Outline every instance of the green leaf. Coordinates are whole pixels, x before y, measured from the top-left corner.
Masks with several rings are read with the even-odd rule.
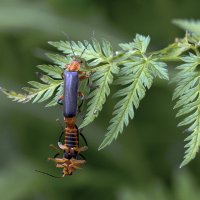
[[[182,58],[182,61],[185,63],[177,67],[180,71],[176,76],[175,81],[176,79],[177,85],[173,95],[173,99],[177,99],[176,103],[175,108],[180,108],[176,116],[186,116],[177,126],[189,126],[188,131],[192,133],[184,140],[189,142],[184,147],[188,149],[185,152],[184,159],[180,167],[182,167],[189,163],[196,155],[199,149],[200,143],[200,74],[197,69],[197,68],[200,63],[199,57],[195,55],[190,53],[189,55]]]
[[[134,48],[140,51],[142,54],[145,53],[150,42],[150,38],[148,35],[147,37],[137,34],[136,35],[136,36],[134,40]]]
[[[189,42],[196,45],[197,46],[199,46],[200,44],[200,21],[198,20],[184,20],[176,19],[172,21],[174,22],[173,23],[179,27],[187,31],[186,34],[187,38]]]
[[[127,54],[130,56],[133,54],[143,54],[145,53],[150,42],[150,37],[148,36],[146,37],[138,34],[137,33],[135,38],[134,38],[133,42],[127,43],[120,43],[119,45],[125,52]]]
[[[187,31],[189,31],[200,36],[200,20],[188,20],[176,19],[172,21],[174,22],[173,23],[179,27]]]
[[[64,70],[61,68],[55,65],[54,66],[52,65],[40,65],[36,67],[40,68],[39,69],[46,73],[53,78],[58,79],[62,79],[62,74]]]
[[[175,43],[171,44],[167,47],[161,50],[154,52],[153,53],[153,57],[154,57],[162,61],[180,61],[180,60],[179,56],[183,54],[185,52],[189,50],[191,46],[192,45],[188,43],[188,40],[186,36],[185,38],[177,40]]]
[[[128,43],[120,43],[119,46],[123,49],[121,50],[128,51],[135,49],[134,48],[134,43],[132,42]]]
[[[27,94],[22,94],[11,91],[1,88],[1,90],[5,95],[6,93],[7,97],[13,99],[13,101],[21,102],[25,103],[30,101],[33,100],[33,103],[37,102],[39,103],[47,100],[51,97],[53,96],[54,92],[63,82],[63,80],[55,80],[46,75],[41,75],[40,79],[45,83],[41,83],[34,81],[27,82],[34,87],[26,87],[22,88],[23,90],[27,92]]]
[[[73,41],[72,42],[66,41],[61,41],[59,42],[49,42],[49,44],[55,47],[59,50],[63,52],[65,54],[72,56],[77,56],[77,57],[81,56],[82,53],[85,49],[84,55],[83,53],[82,58],[87,59],[91,59],[96,57],[98,56],[95,56],[96,53],[90,43],[88,46],[88,41],[85,41],[84,45],[83,43],[78,41],[77,43]],[[94,55],[92,54],[95,53]]]
[[[106,100],[106,97],[110,94],[110,90],[109,86],[113,81],[113,76],[114,74],[118,74],[119,70],[117,64],[114,60],[114,54],[111,46],[109,42],[105,40],[103,40],[102,47],[100,45],[98,41],[94,39],[93,40],[93,47],[92,45],[88,45],[85,56],[90,52],[90,58],[92,54],[99,57],[98,58],[94,58],[91,62],[88,60],[89,65],[94,67],[95,65],[95,72],[92,74],[91,79],[92,84],[95,89],[91,91],[91,92],[88,97],[89,100],[86,115],[83,122],[80,126],[80,128],[84,127],[90,123],[97,117],[99,113],[102,109],[102,107]]]
[[[135,112],[134,110],[138,108],[141,101],[145,95],[146,89],[151,87],[153,81],[153,77],[157,76],[163,79],[168,79],[168,75],[165,63],[156,61],[156,59],[152,59],[150,55],[148,58],[145,56],[146,50],[151,38],[138,35],[137,34],[134,40],[133,47],[140,51],[140,55],[135,56],[131,56],[128,61],[123,63],[123,66],[120,71],[118,80],[114,83],[125,87],[115,93],[114,97],[122,97],[115,106],[113,114],[115,116],[110,120],[110,124],[108,128],[108,131],[105,138],[101,144],[99,150],[103,149],[118,137],[119,133],[122,133],[125,124],[126,127],[129,123],[129,118],[133,119]],[[122,47],[124,49],[130,47],[132,50],[132,46],[127,45],[123,44]]]
[[[4,88],[0,87],[0,91],[4,93],[7,97],[13,99],[13,101],[25,103],[31,100],[31,97],[29,95],[25,94],[17,93],[14,91],[10,91]]]
[[[159,62],[155,60],[156,61],[152,60],[149,63],[149,69],[150,69],[153,76],[156,77],[158,76],[161,80],[162,79],[169,80],[168,71],[166,67],[167,67],[166,63],[162,62]]]
[[[47,53],[46,55],[56,64],[63,69],[65,69],[66,64],[70,64],[68,63],[72,62],[72,58],[69,56],[65,56],[57,54]]]
[[[81,128],[87,125],[93,121],[97,117],[99,113],[102,109],[102,107],[106,100],[106,98],[110,93],[109,85],[113,82],[113,75],[118,73],[119,70],[117,64],[114,59],[115,59],[114,53],[111,44],[107,40],[102,40],[102,45],[93,37],[91,45],[88,41],[80,42],[81,41],[76,42],[72,41],[71,43],[67,41],[66,42],[62,41],[58,42],[48,42],[57,48],[65,54],[69,54],[71,55],[74,53],[76,57],[80,56],[87,61],[87,65],[90,66],[90,69],[84,66],[81,66],[81,70],[89,72],[94,72],[91,76],[91,81],[93,84],[94,90],[92,90],[88,97],[89,100],[86,115],[84,120],[80,127]]]
[[[80,126],[80,128],[81,128],[87,125],[93,121],[98,115],[99,113],[102,109],[102,107],[106,100],[106,97],[110,94],[110,90],[109,86],[113,81],[113,74],[117,74],[118,72],[118,66],[113,63],[108,64],[104,65],[104,69],[102,66],[102,69],[97,71],[91,76],[91,80],[95,88],[90,94],[88,97],[90,99],[88,103],[88,106],[86,115],[83,122]]]
[[[52,100],[50,101],[52,102],[50,102],[44,107],[49,107],[56,106],[58,103],[57,102],[59,98],[63,95],[63,84],[59,84],[61,85],[57,87],[59,88],[54,89],[57,91],[55,97],[54,96]]]
[[[137,68],[139,68],[136,73],[132,74],[129,76],[127,78],[131,84],[126,87],[125,88],[118,91],[115,95],[115,97],[124,97],[115,105],[113,114],[114,116],[110,121],[110,125],[108,128],[108,132],[106,133],[106,137],[99,147],[99,150],[105,147],[110,144],[113,140],[117,138],[119,133],[122,133],[124,127],[124,123],[127,126],[129,122],[129,116],[132,120],[134,116],[134,106],[136,110],[137,109],[139,105],[140,100],[144,97],[146,91],[145,86],[146,86],[150,87],[152,83],[153,78],[148,70],[147,66],[149,66],[145,62],[141,65],[137,66]],[[122,73],[122,77],[123,79],[123,75]],[[120,82],[120,78],[119,76],[119,80]]]

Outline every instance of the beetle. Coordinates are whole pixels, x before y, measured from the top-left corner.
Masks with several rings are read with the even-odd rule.
[[[64,94],[58,99],[58,103],[63,105],[63,111],[65,127],[59,139],[58,146],[63,151],[63,155],[61,159],[56,157],[61,153],[57,153],[53,158],[49,158],[47,159],[56,162],[56,167],[63,168],[62,175],[61,177],[57,177],[47,173],[39,171],[38,172],[46,174],[53,177],[59,178],[71,175],[76,169],[80,169],[81,166],[87,162],[84,157],[80,153],[88,149],[87,145],[87,141],[78,128],[76,124],[77,114],[78,108],[82,105],[84,97],[83,93],[78,91],[79,87],[79,81],[88,78],[88,76],[84,71],[80,71],[81,66],[85,64],[85,61],[81,57],[86,49],[87,45],[79,57],[76,55],[71,63],[66,65],[62,76],[64,80]],[[79,135],[82,136],[87,146],[80,147],[79,142]],[[78,107],[78,97],[81,97],[82,103]],[[64,133],[64,143],[61,143],[61,139]],[[57,147],[50,145],[50,146],[59,151]],[[80,159],[81,156],[84,159]],[[73,48],[72,51],[74,53]]]

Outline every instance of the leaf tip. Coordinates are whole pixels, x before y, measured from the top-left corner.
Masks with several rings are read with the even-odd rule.
[[[84,122],[79,126],[79,130],[80,129],[84,128],[87,124],[85,124]]]
[[[181,169],[182,168],[188,164],[191,160],[189,160],[185,158],[182,162],[179,168]]]
[[[184,167],[186,164],[184,160],[179,167],[180,169]]]
[[[99,145],[98,151],[101,151],[103,148],[100,146]]]
[[[176,19],[172,19],[171,21],[174,25],[176,23],[177,19],[175,18]]]
[[[102,144],[99,146],[98,151],[100,151],[106,147],[107,145],[106,143],[105,145],[103,141]]]
[[[54,42],[53,41],[49,41],[47,42],[48,44],[53,46]]]

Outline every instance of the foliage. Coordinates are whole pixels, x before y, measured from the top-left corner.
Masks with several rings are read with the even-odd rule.
[[[140,102],[152,85],[155,78],[168,80],[167,62],[172,61],[178,61],[182,63],[177,68],[179,71],[171,81],[176,83],[177,85],[172,99],[177,100],[175,107],[179,109],[177,116],[187,115],[187,117],[180,122],[178,126],[190,125],[187,131],[192,133],[186,140],[190,142],[185,146],[187,148],[182,166],[186,165],[190,160],[194,158],[199,149],[200,143],[200,89],[199,72],[197,68],[200,63],[199,44],[200,26],[198,21],[174,20],[175,24],[188,31],[184,38],[178,39],[167,47],[158,51],[151,52],[147,51],[150,41],[150,37],[137,34],[132,42],[119,44],[120,50],[114,51],[110,43],[106,39],[99,43],[94,37],[92,41],[76,42],[72,41],[48,42],[64,54],[46,54],[55,64],[47,65],[39,65],[38,68],[45,74],[39,74],[40,82],[33,81],[27,82],[33,87],[26,87],[22,89],[26,91],[25,95],[2,88],[0,90],[15,101],[24,103],[30,101],[39,103],[48,100],[53,97],[47,106],[52,106],[56,105],[57,99],[63,92],[63,85],[62,74],[66,64],[72,63],[72,56],[81,57],[87,62],[81,66],[81,71],[85,71],[90,77],[92,84],[92,89],[87,99],[87,109],[85,117],[80,128],[87,126],[97,117],[102,109],[107,97],[110,93],[110,85],[114,84],[122,87],[113,96],[120,99],[114,107],[113,116],[111,119],[106,136],[99,149],[101,149],[107,146],[123,132],[124,126],[128,126],[129,120],[134,118],[135,111],[139,106]]]
[[[59,92],[61,87],[62,87],[62,81],[60,80],[56,80],[47,75],[42,75],[41,73],[40,78],[40,80],[44,83],[35,82],[37,81],[32,81],[28,82],[32,87],[24,87],[23,90],[24,90],[28,93],[24,94],[17,93],[13,91],[9,91],[3,88],[1,88],[2,92],[6,94],[9,97],[7,98],[11,98],[15,101],[25,103],[31,100],[33,100],[33,103],[37,102],[40,103],[49,99],[53,95],[56,90]],[[49,74],[53,74],[53,77],[57,76],[56,71],[52,66],[44,65],[43,66],[39,66],[40,69],[48,73]],[[52,105],[52,102],[51,102],[46,106]],[[57,96],[56,94],[56,98],[58,98]]]
[[[191,31],[189,35],[187,33],[188,43],[190,44],[190,48],[193,52],[189,52],[188,55],[184,55],[179,58],[184,63],[177,67],[179,71],[174,78],[173,81],[177,83],[173,96],[173,100],[177,99],[175,107],[179,109],[179,110],[176,116],[186,116],[177,126],[184,126],[188,125],[189,127],[186,132],[188,132],[191,134],[184,141],[188,142],[185,146],[187,149],[185,153],[184,159],[180,167],[181,167],[189,163],[196,155],[199,150],[200,142],[200,111],[199,113],[200,107],[200,82],[199,77],[200,73],[198,67],[200,63],[200,56],[198,48],[199,46],[199,42],[198,35],[200,35],[200,25],[198,21],[176,20],[173,22],[187,31]]]
[[[173,20],[173,23],[183,29],[192,33],[193,34],[199,35],[200,37],[200,20],[184,20],[177,19]]]
[[[106,96],[108,96],[110,92],[109,86],[113,81],[113,74],[118,74],[118,69],[117,64],[114,60],[114,53],[112,49],[111,45],[108,41],[104,40],[102,42],[102,47],[96,39],[93,39],[91,44],[86,40],[85,43],[77,42],[78,43],[72,42],[62,42],[64,41],[58,42],[51,42],[49,43],[57,48],[65,54],[73,54],[81,56],[82,52],[84,52],[82,56],[87,62],[87,64],[90,69],[87,69],[82,66],[82,70],[93,72],[91,76],[91,80],[95,89],[92,91],[88,97],[89,101],[88,104],[87,113],[85,118],[80,128],[85,126],[92,122],[102,109],[102,105],[106,102]],[[73,48],[73,53],[72,51]]]
[[[152,55],[146,56],[146,50],[150,42],[150,38],[139,35],[137,35],[133,43],[127,44],[120,44],[120,46],[128,55],[128,59],[124,60],[116,83],[117,85],[121,85],[124,87],[115,93],[114,97],[121,97],[121,100],[115,105],[113,114],[114,116],[111,120],[106,137],[99,148],[99,150],[110,144],[113,140],[117,138],[119,133],[122,133],[125,124],[127,126],[129,122],[129,116],[132,120],[134,116],[134,109],[138,108],[140,101],[145,95],[146,89],[150,89],[153,82],[154,77],[158,76],[159,78],[164,79],[168,79],[168,74],[166,68],[166,64],[162,62],[159,62],[159,59],[153,58],[152,59]]]
[[[189,141],[187,145],[184,147],[188,148],[185,153],[184,160],[181,165],[181,167],[187,164],[190,160],[194,158],[199,149],[200,143],[200,87],[200,79],[199,75],[200,75],[196,68],[200,63],[200,57],[191,53],[187,56],[181,58],[185,63],[177,67],[180,71],[175,78],[177,82],[177,86],[174,93],[173,98],[174,99],[179,99],[176,103],[175,108],[179,108],[179,113],[178,111],[177,116],[188,115],[183,121],[179,123],[179,126],[190,125],[190,127],[186,130],[191,133],[191,135],[185,139],[185,141]]]

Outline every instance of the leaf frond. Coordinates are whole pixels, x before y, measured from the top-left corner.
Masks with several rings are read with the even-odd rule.
[[[102,109],[102,107],[106,100],[106,98],[110,93],[110,85],[113,81],[113,76],[119,72],[119,69],[115,60],[115,56],[111,45],[108,41],[103,39],[101,44],[93,37],[91,44],[87,41],[81,42],[80,41],[76,42],[63,41],[57,42],[50,42],[50,44],[54,46],[64,53],[64,54],[68,54],[72,55],[72,48],[75,56],[80,56],[87,61],[87,65],[91,68],[85,70],[91,72],[92,72],[91,79],[92,84],[94,88],[88,97],[89,101],[88,102],[88,106],[86,114],[83,122],[80,127],[81,128],[87,125],[93,121],[97,117],[99,113]]]
[[[72,61],[72,57],[68,56],[66,56],[58,54],[46,53],[48,54],[46,54],[49,59],[50,57],[50,60],[54,61],[52,62],[56,64],[63,69],[65,69],[66,64],[68,64]]]
[[[59,67],[56,65],[38,65],[37,67],[42,71],[44,72],[51,77],[55,79],[62,79],[62,77],[63,69]]]
[[[132,51],[136,50],[138,52],[134,52],[138,55],[133,56],[133,55],[129,58],[128,62],[124,62],[119,74],[116,84],[123,86],[123,88],[118,91],[114,95],[114,97],[122,97],[115,106],[113,114],[115,116],[110,120],[110,124],[108,128],[108,132],[106,134],[105,138],[101,144],[99,150],[103,149],[118,137],[118,136],[129,123],[129,119],[133,119],[135,113],[135,109],[139,108],[139,104],[145,95],[146,90],[150,88],[153,82],[154,77],[158,77],[164,79],[168,79],[168,75],[165,63],[157,61],[158,60],[152,58],[151,56],[147,57],[146,54],[147,47],[150,41],[150,38],[139,35],[137,35],[132,44],[133,46],[123,44],[121,48]]]
[[[199,57],[195,55],[190,53],[189,55],[182,58],[182,62],[186,62],[176,68],[181,71],[176,76],[177,85],[173,95],[173,99],[177,100],[174,108],[178,108],[179,110],[176,116],[179,117],[184,115],[184,119],[177,126],[190,126],[187,130],[191,134],[184,140],[188,142],[185,146],[186,149],[183,162],[182,162],[180,167],[182,167],[189,163],[196,155],[199,149],[200,143],[200,74],[197,69],[197,68],[200,63]]]
[[[12,99],[14,101],[25,103],[31,101],[32,99],[33,103],[37,102],[40,103],[47,100],[52,97],[52,96],[57,88],[62,84],[63,80],[55,80],[50,77],[46,75],[41,75],[40,78],[41,79],[43,83],[35,82],[37,81],[32,81],[28,82],[32,87],[27,87],[21,88],[27,93],[25,94],[17,93],[13,91],[11,91],[1,88],[1,90],[7,97]]]
[[[91,46],[90,43],[85,51],[83,58],[84,57],[87,61],[88,64],[91,68],[92,66],[91,71],[94,70],[90,78],[94,89],[91,92],[88,97],[89,100],[87,105],[88,105],[87,111],[83,122],[80,126],[80,128],[81,128],[87,125],[93,121],[98,115],[102,108],[106,100],[106,98],[110,93],[110,84],[112,84],[114,77],[114,75],[118,74],[119,70],[118,66],[114,59],[115,59],[113,50],[111,45],[109,41],[103,40],[102,43],[102,47],[101,45],[97,40],[93,38]]]
[[[0,87],[0,91],[4,93],[6,96],[14,101],[24,103],[28,102],[33,98],[31,97],[27,94],[16,93],[15,91],[8,90],[4,88]]]
[[[174,22],[173,23],[179,27],[187,31],[189,31],[200,36],[200,20],[188,20],[176,19],[172,21]]]

